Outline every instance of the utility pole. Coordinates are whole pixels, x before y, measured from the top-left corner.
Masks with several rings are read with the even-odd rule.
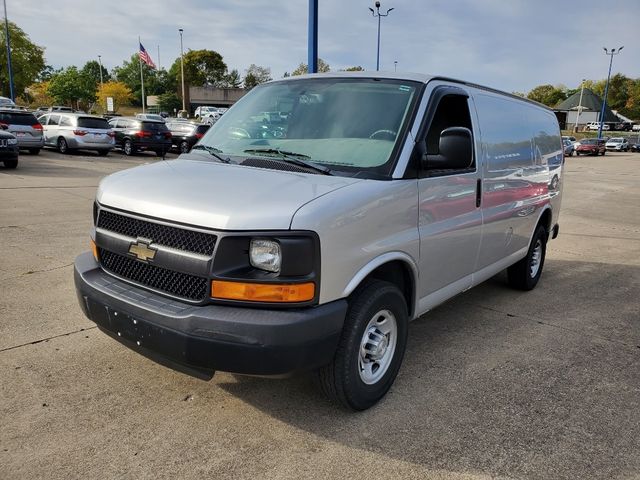
[[[574,132],[575,134],[578,130],[579,119],[581,114],[582,108],[582,102],[584,89],[584,85],[585,79],[582,79],[581,86],[581,91],[579,99],[579,103],[578,110],[574,127]]]
[[[182,111],[186,111],[185,87],[184,76],[184,64],[183,41],[183,29],[181,28],[179,29],[180,39],[181,61],[181,73],[182,95]]]
[[[15,97],[14,86],[12,65],[11,56],[10,37],[8,19],[7,13],[6,0],[4,0],[5,31],[6,38],[7,56],[7,61],[9,81],[10,95],[11,100],[15,102]]]
[[[610,62],[605,90],[602,106],[599,122],[598,139],[602,139],[602,131],[604,123],[604,118],[607,98],[610,78],[611,73],[613,56],[619,54],[624,47],[624,46],[619,47],[617,50],[613,48],[610,52],[606,47],[603,47],[606,55],[610,56]]]
[[[375,2],[376,11],[373,10],[373,8],[369,7],[373,17],[378,17],[377,44],[377,52],[376,71],[379,71],[380,57],[380,36],[381,22],[381,18],[389,16],[389,14],[394,8],[388,9],[385,14],[380,13],[380,7],[381,5],[379,0]]]
[[[318,69],[318,0],[309,0],[308,38],[308,73],[317,73]]]
[[[98,55],[99,65],[100,77],[100,81],[101,89],[103,86],[103,76],[101,59],[101,55]]]

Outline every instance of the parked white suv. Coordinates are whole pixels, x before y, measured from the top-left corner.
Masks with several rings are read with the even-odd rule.
[[[217,107],[209,106],[200,106],[195,109],[194,117],[197,119],[202,119],[206,117],[214,115],[218,115],[218,109]]]
[[[509,285],[522,290],[532,290],[541,278],[548,239],[557,237],[563,178],[563,149],[557,119],[551,110],[517,96],[441,77],[363,72],[299,76],[256,86],[219,120],[193,148],[177,160],[153,163],[113,174],[100,182],[95,202],[90,251],[75,260],[75,281],[80,305],[86,316],[114,339],[162,363],[203,378],[211,378],[215,370],[258,375],[281,375],[314,370],[325,393],[353,410],[367,409],[386,394],[400,369],[407,343],[408,322],[507,268]]]

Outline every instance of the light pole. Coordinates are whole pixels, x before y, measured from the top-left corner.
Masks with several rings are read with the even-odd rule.
[[[6,0],[4,0],[4,5],[5,27],[6,40],[7,54],[7,61],[9,81],[10,95],[11,100],[13,101],[15,100],[14,87],[12,66],[11,57],[10,37],[7,13]]]
[[[100,77],[100,81],[101,89],[103,86],[103,76],[101,59],[101,55],[98,55],[99,65]]]
[[[183,30],[181,27],[179,30],[180,38],[181,60],[181,73],[182,95],[182,110],[184,111],[186,110],[185,95],[184,71],[184,65],[183,42]]]
[[[601,112],[599,121],[598,138],[599,140],[602,136],[602,132],[604,121],[605,110],[607,98],[612,65],[613,56],[619,54],[624,47],[624,46],[619,47],[621,48],[609,50],[605,47],[603,47],[606,55],[610,56],[610,62],[606,84],[605,89]]]
[[[376,1],[375,4],[376,10],[370,7],[368,8],[371,12],[373,17],[378,17],[377,44],[377,54],[376,71],[379,71],[380,49],[380,37],[381,17],[387,17],[394,8],[388,9],[385,14],[380,13],[380,1]]]
[[[394,61],[394,72],[397,72],[397,67],[398,61]]]
[[[587,79],[582,79],[581,86],[581,90],[579,100],[578,113],[577,111],[576,121],[574,127],[574,133],[577,132],[578,128],[579,120],[581,114],[582,108],[582,103],[584,87],[584,83]]]

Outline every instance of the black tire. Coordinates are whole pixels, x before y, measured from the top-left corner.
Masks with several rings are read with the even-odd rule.
[[[178,146],[180,153],[187,153],[190,151],[190,147],[187,141],[182,141]]]
[[[574,153],[574,152],[572,149],[569,154],[570,157],[572,157]]]
[[[29,151],[30,154],[33,155],[38,155],[40,152],[40,148],[30,148]]]
[[[123,143],[122,147],[123,151],[126,156],[130,156],[135,154],[135,147],[134,147],[132,142],[130,139],[126,139]]]
[[[5,168],[9,169],[13,169],[17,168],[18,162],[17,158],[12,160],[5,160],[3,161]]]
[[[606,151],[604,151],[600,154],[603,156],[605,156]]]
[[[98,150],[97,152],[99,156],[106,156],[108,155],[110,150],[106,150],[107,149],[103,150]]]
[[[159,157],[164,157],[166,154],[167,153],[163,150],[155,150],[154,153]]]
[[[577,150],[576,152],[576,156],[580,156],[580,154]]]
[[[507,269],[509,285],[514,288],[526,291],[532,290],[537,284],[541,276],[546,255],[546,245],[548,238],[548,233],[543,225],[538,225],[531,241],[526,257],[521,260]],[[534,263],[537,261],[538,266],[536,270]]]
[[[59,137],[57,143],[57,149],[60,153],[65,154],[69,152],[69,148],[66,139],[63,138],[65,137]]]
[[[373,280],[367,282],[354,293],[349,301],[349,308],[346,316],[342,334],[336,353],[331,363],[319,369],[317,373],[317,380],[324,393],[330,398],[353,410],[364,410],[372,406],[385,395],[393,383],[401,365],[407,343],[408,315],[406,302],[400,290],[394,284],[378,280]],[[384,348],[381,361],[388,354],[386,365],[378,367],[377,374],[375,368],[376,360],[366,359],[368,365],[373,365],[372,369],[373,375],[380,375],[379,379],[371,378],[372,383],[365,383],[360,369],[361,361],[361,349],[365,341],[365,337],[373,342],[378,320],[391,322],[395,317],[395,349],[388,351],[393,343],[393,332],[378,338],[392,340],[389,346],[382,345],[383,341],[379,341],[378,346]],[[365,343],[372,348],[376,348],[374,343]]]

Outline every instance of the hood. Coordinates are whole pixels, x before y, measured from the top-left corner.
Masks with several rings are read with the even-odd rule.
[[[279,171],[190,159],[183,155],[180,160],[162,161],[118,172],[103,179],[98,188],[97,200],[102,205],[157,218],[208,228],[227,230],[252,230],[289,229],[293,215],[301,206],[332,191],[362,181],[351,178]]]

